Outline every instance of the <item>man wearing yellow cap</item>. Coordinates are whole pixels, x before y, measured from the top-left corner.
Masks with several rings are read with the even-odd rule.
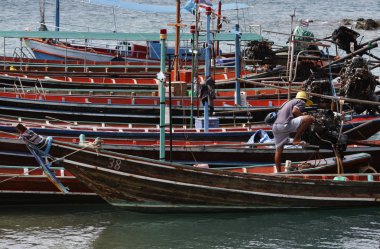
[[[289,137],[290,133],[296,132],[295,136],[292,143],[295,145],[299,145],[303,143],[301,140],[301,136],[308,126],[314,122],[315,118],[309,115],[303,115],[303,113],[305,106],[309,106],[313,104],[307,97],[307,92],[301,91],[297,93],[296,98],[289,101],[281,107],[282,108],[278,111],[276,121],[274,122],[272,130],[273,132],[276,150],[275,155],[275,161],[277,172],[281,172],[281,157],[283,150],[283,146],[287,143],[289,143]]]

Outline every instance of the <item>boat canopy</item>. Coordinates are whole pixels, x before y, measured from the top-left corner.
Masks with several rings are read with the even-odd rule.
[[[111,32],[107,33],[103,32],[72,32],[58,31],[60,32],[52,31],[0,31],[0,37],[9,38],[40,38],[77,39],[117,40],[140,41],[160,41],[160,36],[159,32],[155,33],[117,33]],[[214,41],[235,41],[235,33],[224,32],[226,33],[216,33]],[[255,33],[241,33],[241,41],[251,41],[255,40],[257,41],[264,40],[263,37]],[[192,36],[191,34],[181,34],[180,39],[183,41],[191,40]],[[175,41],[175,33],[170,33],[167,37],[167,41]],[[200,41],[205,41],[206,37],[201,35],[199,38]]]
[[[148,12],[159,13],[166,13],[175,14],[177,10],[176,9],[175,5],[165,5],[149,4],[145,4],[127,1],[117,0],[86,0],[84,1],[93,4],[98,5],[107,6],[134,11]],[[250,6],[244,3],[240,3],[236,2],[237,3],[222,3],[222,10],[234,10],[238,9],[249,8]],[[211,1],[200,1],[200,4],[205,3],[212,6]],[[193,0],[186,1],[191,3],[195,5]],[[180,11],[183,13],[189,13],[186,11]],[[186,10],[186,8],[182,8],[182,10]]]

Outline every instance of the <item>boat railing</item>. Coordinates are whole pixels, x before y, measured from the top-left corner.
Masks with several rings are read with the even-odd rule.
[[[255,32],[259,34],[260,36],[262,33],[262,26],[259,24],[253,24],[249,25],[249,31],[250,33]]]
[[[45,23],[40,22],[36,22],[36,24],[39,24],[32,30],[38,30],[38,29],[40,26],[42,24],[55,30],[58,27],[54,24],[49,24],[49,22],[43,22]],[[74,24],[60,23],[63,24],[66,26],[69,26],[79,28],[85,28],[87,32],[90,32],[90,28],[89,26],[77,25]],[[73,31],[70,27],[70,29],[60,26],[59,29],[62,30],[69,31]]]
[[[13,52],[13,57],[18,58],[35,58],[33,54],[29,49],[30,48],[26,47],[22,46],[24,47],[16,47]]]

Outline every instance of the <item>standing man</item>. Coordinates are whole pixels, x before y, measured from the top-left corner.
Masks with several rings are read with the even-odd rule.
[[[275,154],[275,161],[277,172],[281,172],[281,157],[283,150],[284,145],[289,142],[289,137],[290,133],[296,132],[295,136],[292,143],[295,145],[299,145],[305,143],[301,139],[302,135],[307,128],[311,124],[315,121],[315,117],[308,115],[304,115],[305,106],[309,106],[313,104],[312,101],[308,100],[306,92],[301,91],[297,93],[296,98],[289,101],[278,111],[276,120],[273,125],[272,129],[274,137],[276,151]]]

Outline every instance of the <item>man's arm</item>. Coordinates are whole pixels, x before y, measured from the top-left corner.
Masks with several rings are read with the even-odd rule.
[[[292,110],[292,113],[294,117],[302,116],[303,114],[297,106],[294,106]]]

